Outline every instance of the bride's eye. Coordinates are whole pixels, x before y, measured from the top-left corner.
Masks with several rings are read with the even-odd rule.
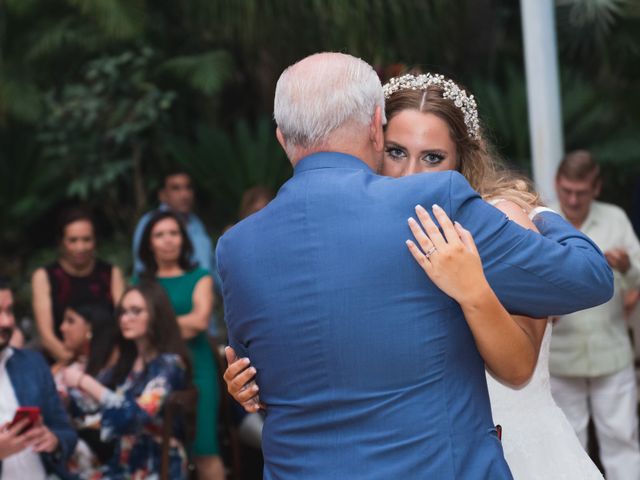
[[[444,155],[437,153],[428,153],[423,157],[423,161],[424,161],[430,165],[436,165],[444,161],[445,157]]]
[[[386,147],[385,152],[390,158],[395,159],[400,159],[406,157],[405,153],[402,149],[395,147]]]

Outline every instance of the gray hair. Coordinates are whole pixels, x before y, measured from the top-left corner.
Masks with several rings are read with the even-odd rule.
[[[365,126],[370,124],[376,107],[380,107],[384,124],[384,97],[380,81],[376,73],[370,65],[361,59],[343,53],[319,53],[306,58],[287,68],[281,75],[277,83],[274,102],[274,118],[287,143],[292,146],[306,148],[322,145],[336,129],[351,122]]]

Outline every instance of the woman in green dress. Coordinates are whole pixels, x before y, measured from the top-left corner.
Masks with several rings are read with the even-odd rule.
[[[178,319],[178,324],[192,356],[193,370],[193,381],[199,392],[197,414],[196,437],[191,450],[199,477],[203,479],[224,480],[224,468],[220,455],[217,433],[217,419],[219,400],[216,363],[208,341],[206,332],[213,307],[213,281],[209,272],[205,269],[192,265],[191,258],[193,249],[187,233],[179,216],[171,211],[159,211],[149,221],[143,233],[140,245],[139,256],[145,267],[142,278],[154,278],[166,290]]]

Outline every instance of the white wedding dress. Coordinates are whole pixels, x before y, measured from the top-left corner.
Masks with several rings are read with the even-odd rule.
[[[487,379],[494,422],[502,426],[502,444],[506,460],[515,480],[603,480],[602,475],[586,453],[565,416],[552,398],[549,379],[548,360],[552,326],[549,321],[545,331],[536,368],[530,381],[522,387],[516,389],[506,386],[487,372]]]

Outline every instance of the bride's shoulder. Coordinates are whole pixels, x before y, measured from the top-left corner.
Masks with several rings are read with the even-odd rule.
[[[511,200],[503,198],[497,198],[489,200],[489,203],[504,213],[511,220],[525,228],[534,230],[536,229],[533,223],[529,218],[528,215],[520,205]]]

